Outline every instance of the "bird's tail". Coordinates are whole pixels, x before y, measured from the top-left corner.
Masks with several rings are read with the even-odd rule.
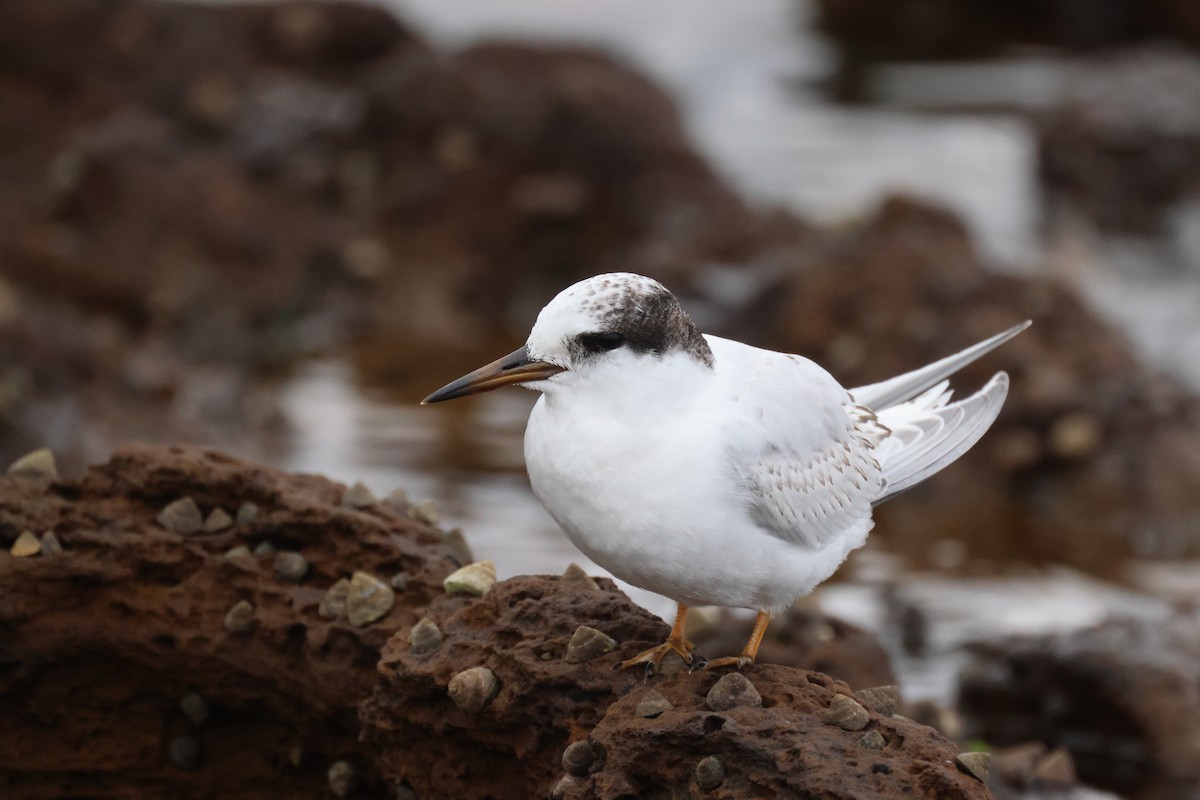
[[[876,505],[923,481],[950,464],[973,446],[994,422],[1007,395],[1009,381],[1006,373],[998,372],[979,392],[953,403],[946,378],[963,367],[1017,335],[1030,325],[1028,321],[961,352],[917,370],[880,383],[851,390],[851,394],[858,403],[872,409],[890,434],[877,445],[876,455],[887,482],[884,493],[875,501]]]

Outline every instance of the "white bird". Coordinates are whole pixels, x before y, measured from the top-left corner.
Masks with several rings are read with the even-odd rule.
[[[872,526],[872,507],[941,471],[970,448],[994,422],[1008,391],[1008,375],[999,371],[978,393],[952,403],[945,378],[1025,330],[1028,321],[962,352],[888,381],[848,390],[811,360],[700,333],[675,297],[656,280],[630,273],[613,273],[586,279],[561,292],[541,311],[524,347],[445,386],[422,401],[430,404],[517,383],[540,392],[525,433],[525,457],[532,489],[572,542],[593,561],[624,581],[677,601],[676,621],[667,642],[622,663],[654,672],[668,653],[675,652],[688,664],[701,665],[683,634],[688,606],[707,605],[757,610],[753,634],[741,655],[705,662],[704,667],[752,664],[769,620],[834,573],[850,552],[863,545]]]

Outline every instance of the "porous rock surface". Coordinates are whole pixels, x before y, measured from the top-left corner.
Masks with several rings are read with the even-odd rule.
[[[369,767],[369,754],[358,742],[357,705],[373,686],[379,650],[390,634],[414,624],[456,564],[441,543],[441,533],[383,505],[359,511],[338,506],[344,487],[316,476],[289,475],[200,448],[131,446],[77,480],[0,478],[0,703],[0,796],[12,798],[184,796],[214,797],[234,788],[243,797],[327,797],[326,770],[339,758]],[[386,577],[404,569],[411,577],[388,616],[362,629],[317,614],[325,589],[357,569]],[[186,493],[204,510],[252,501],[260,507],[255,520],[215,534],[175,535],[155,520],[162,506]],[[301,584],[280,582],[273,574],[271,556],[226,558],[228,548],[267,541],[301,552],[312,566]],[[64,549],[62,553],[15,559],[6,549],[24,529],[55,532]],[[227,611],[243,600],[254,607],[254,625],[245,633],[231,633],[222,624]],[[191,723],[179,705],[189,695],[200,695],[210,713],[202,726]],[[367,770],[360,782],[366,797],[382,786]],[[194,768],[186,772],[170,760],[185,751]]]
[[[686,796],[697,791],[696,767],[704,759],[716,756],[725,764],[724,778],[705,797],[940,798],[989,798],[984,785],[953,767],[957,746],[931,729],[905,719],[870,714],[868,729],[880,731],[887,745],[880,751],[861,746],[862,732],[846,731],[823,721],[833,696],[851,693],[846,685],[820,674],[781,666],[751,666],[744,674],[762,696],[762,707],[749,704],[714,713],[705,697],[725,672],[674,673],[645,680],[640,670],[613,671],[614,664],[664,640],[667,625],[634,605],[607,580],[597,590],[557,577],[525,576],[497,583],[487,596],[455,610],[435,606],[430,613],[446,638],[435,651],[413,654],[403,633],[389,640],[380,663],[381,682],[362,709],[365,742],[378,753],[378,767],[387,782],[411,786],[420,797],[454,796],[464,798],[522,798],[552,796],[567,798],[661,798]],[[500,689],[488,705],[472,714],[457,708],[447,696],[447,684],[459,671],[484,666],[495,675]],[[596,629],[619,641],[618,650],[579,664],[565,660],[566,647],[580,624]],[[635,709],[652,688],[673,705],[653,718],[638,715]],[[580,749],[572,750],[572,775],[564,770],[562,754],[569,745],[583,740],[593,756],[586,770],[577,764]]]

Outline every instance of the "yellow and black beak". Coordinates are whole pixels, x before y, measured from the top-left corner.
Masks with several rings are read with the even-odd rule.
[[[566,369],[544,361],[531,360],[526,347],[523,346],[513,352],[452,382],[425,398],[420,404],[426,405],[484,392],[508,385],[546,379]]]

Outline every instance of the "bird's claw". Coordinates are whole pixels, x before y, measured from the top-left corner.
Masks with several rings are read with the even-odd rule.
[[[754,659],[746,655],[725,657],[709,660],[698,666],[693,667],[691,671],[706,671],[723,667],[731,666],[740,671],[744,668],[753,664]]]

